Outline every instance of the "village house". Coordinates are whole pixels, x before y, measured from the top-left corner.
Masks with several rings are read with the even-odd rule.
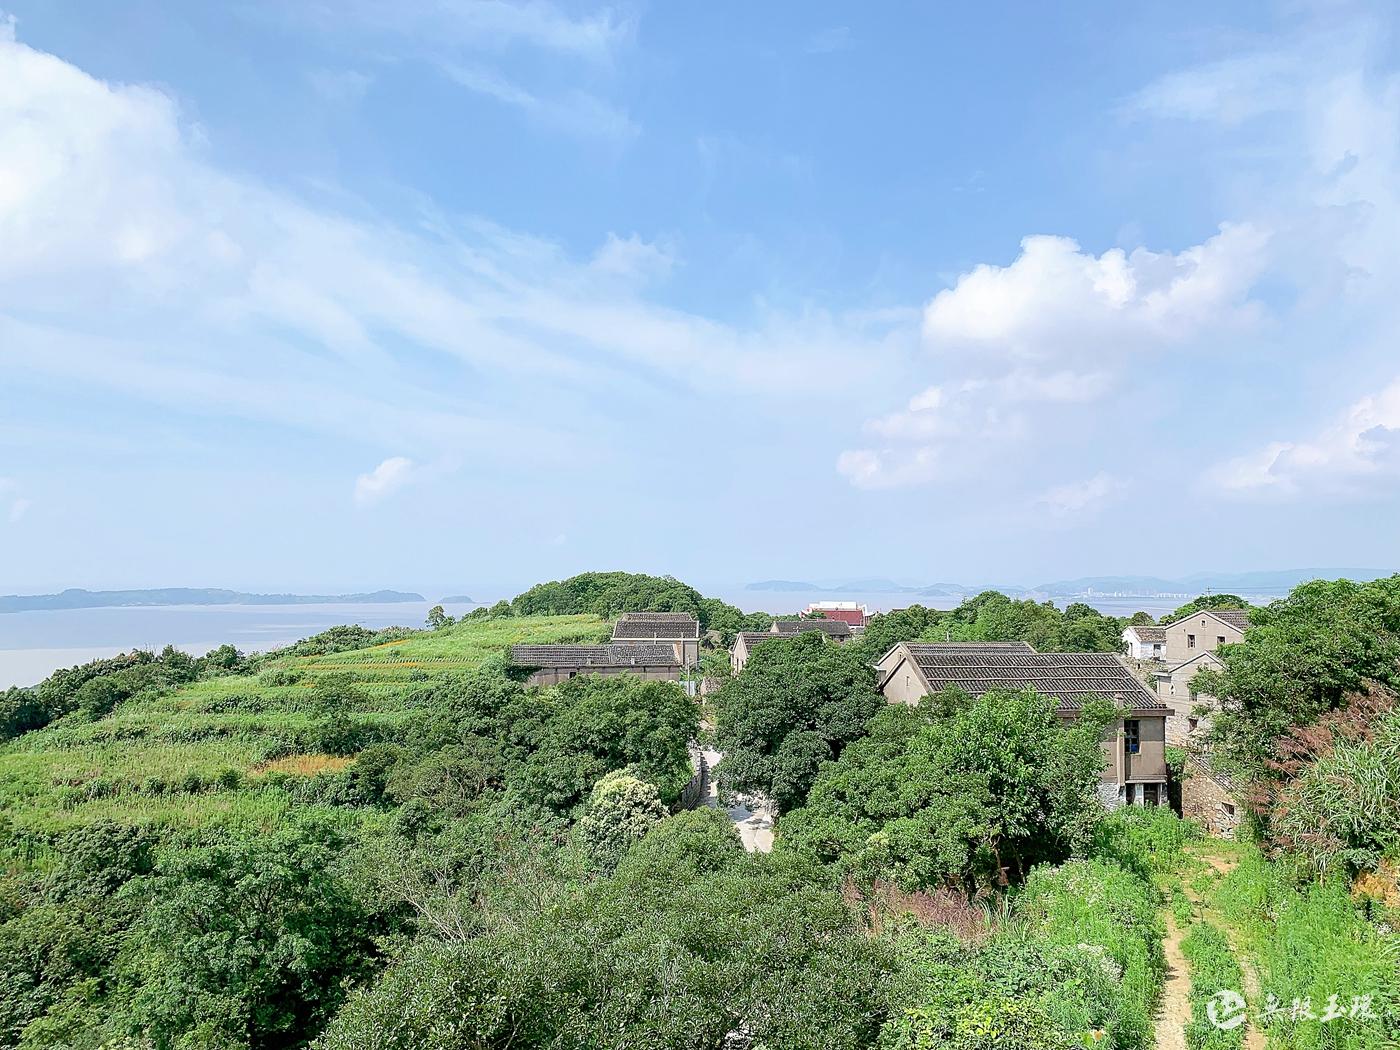
[[[849,640],[853,635],[853,629],[846,621],[820,618],[812,619],[797,619],[775,620],[770,629],[770,633],[789,637],[813,631],[819,631],[829,639],[839,644]]]
[[[1192,688],[1192,681],[1197,672],[1203,669],[1222,670],[1225,665],[1213,651],[1205,651],[1173,666],[1167,666],[1155,672],[1156,691],[1159,699],[1172,712],[1167,721],[1167,742],[1173,745],[1185,745],[1192,732],[1209,730],[1211,713],[1218,708],[1218,699],[1208,694],[1200,693]]]
[[[867,624],[869,617],[868,607],[853,601],[820,601],[809,604],[802,612],[802,617],[811,617],[818,612],[828,620],[840,620],[854,627],[862,628]]]
[[[1106,805],[1166,805],[1165,720],[1170,713],[1116,655],[1101,653],[1038,653],[1025,643],[904,643],[897,644],[877,662],[879,688],[889,701],[914,705],[922,698],[952,686],[976,697],[993,690],[1031,689],[1057,701],[1057,716],[1068,721],[1077,717],[1086,698],[1100,696],[1127,711],[1104,736],[1105,767],[1101,775],[1100,794]]]
[[[843,621],[823,619],[776,620],[767,632],[741,632],[737,634],[730,655],[731,671],[737,675],[742,671],[756,645],[762,642],[782,638],[791,638],[803,633],[816,632],[823,634],[830,641],[841,644],[853,637],[851,626]]]
[[[616,643],[637,643],[668,644],[673,647],[678,661],[688,666],[696,666],[699,660],[700,628],[697,618],[692,613],[676,612],[629,612],[621,615],[614,626],[612,640]]]
[[[1203,609],[1164,626],[1165,646],[1163,657],[1168,663],[1180,664],[1203,652],[1214,652],[1223,645],[1241,642],[1249,624],[1247,611],[1242,609]]]
[[[586,674],[612,675],[628,673],[647,680],[681,681],[685,669],[673,645],[664,643],[564,644],[516,645],[511,647],[511,663],[516,667],[532,670],[526,684],[533,686],[553,685]]]
[[[1126,654],[1129,658],[1140,661],[1161,660],[1165,659],[1166,639],[1165,628],[1158,626],[1129,626],[1121,632]]]

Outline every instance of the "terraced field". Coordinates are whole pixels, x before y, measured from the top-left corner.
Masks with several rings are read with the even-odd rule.
[[[414,717],[412,698],[416,690],[442,676],[469,670],[518,642],[548,643],[602,640],[607,634],[606,623],[594,615],[479,620],[362,649],[321,656],[288,656],[266,662],[257,673],[208,679],[161,696],[132,698],[106,717],[90,722],[78,713],[0,747],[0,818],[12,828],[14,842],[34,860],[56,830],[100,820],[139,823],[158,821],[184,826],[231,820],[273,826],[290,804],[297,781],[343,767],[347,760],[334,756],[301,754],[297,742],[314,720],[308,701],[317,679],[332,672],[349,675],[364,698],[353,715],[362,724],[391,731]]]

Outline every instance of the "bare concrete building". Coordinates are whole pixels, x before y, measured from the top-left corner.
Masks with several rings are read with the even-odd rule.
[[[1103,743],[1105,762],[1099,789],[1107,805],[1135,804],[1156,805],[1166,804],[1165,720],[1169,712],[1116,655],[1101,653],[1037,653],[1024,643],[899,643],[880,660],[879,687],[889,701],[910,704],[951,686],[976,697],[991,691],[1031,689],[1056,701],[1058,717],[1067,720],[1077,718],[1086,700],[1097,695],[1128,711],[1107,731]]]
[[[700,630],[698,620],[693,614],[681,612],[629,612],[622,615],[614,626],[613,641],[617,643],[635,643],[670,644],[675,651],[677,660],[688,666],[697,666],[699,658]]]
[[[1156,691],[1159,699],[1171,712],[1167,721],[1167,741],[1173,745],[1185,745],[1193,732],[1204,732],[1209,729],[1211,716],[1218,708],[1218,700],[1213,696],[1200,692],[1193,688],[1192,682],[1197,672],[1204,669],[1221,670],[1224,665],[1214,651],[1204,651],[1176,665],[1168,665],[1155,672]]]
[[[536,686],[551,685],[585,674],[615,675],[630,674],[648,680],[681,681],[685,669],[671,644],[617,644],[588,645],[516,645],[511,647],[511,662],[515,667],[531,669],[527,684]]]
[[[1200,610],[1163,627],[1165,638],[1165,649],[1162,658],[1171,664],[1180,664],[1204,652],[1214,652],[1222,646],[1242,641],[1249,624],[1247,611],[1243,609]]]

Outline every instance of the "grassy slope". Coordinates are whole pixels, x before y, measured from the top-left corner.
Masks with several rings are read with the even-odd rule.
[[[135,823],[159,820],[186,826],[231,819],[273,825],[291,803],[287,792],[264,784],[269,770],[303,774],[344,764],[327,756],[277,760],[290,740],[311,721],[304,702],[317,674],[345,671],[357,681],[368,700],[356,717],[375,723],[396,723],[412,717],[403,700],[416,688],[440,675],[471,669],[510,644],[599,640],[606,632],[602,619],[589,615],[475,621],[366,649],[317,657],[287,657],[267,664],[259,674],[210,679],[155,699],[130,701],[95,723],[75,715],[0,747],[0,841],[7,823],[14,842],[35,844],[62,828],[104,819]],[[294,685],[269,685],[269,671],[300,671],[301,679]]]

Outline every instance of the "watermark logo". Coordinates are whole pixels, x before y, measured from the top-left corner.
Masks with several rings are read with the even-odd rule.
[[[1345,1001],[1339,993],[1330,994],[1320,1011],[1314,1009],[1311,997],[1294,998],[1287,1005],[1272,994],[1268,994],[1262,1007],[1257,1011],[1257,1021],[1263,1025],[1272,1020],[1284,1018],[1294,1022],[1307,1021],[1329,1023],[1342,1019],[1374,1021],[1379,1019],[1374,1010],[1372,995],[1352,995]],[[1222,1030],[1231,1030],[1245,1023],[1249,1016],[1248,1004],[1241,993],[1232,989],[1222,989],[1207,1001],[1207,1015],[1213,1025]]]

